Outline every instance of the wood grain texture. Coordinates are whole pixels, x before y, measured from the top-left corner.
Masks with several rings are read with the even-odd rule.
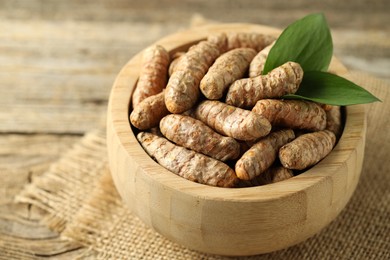
[[[269,252],[284,248],[302,241],[318,232],[338,215],[350,198],[359,180],[363,159],[366,126],[364,106],[351,106],[346,109],[346,122],[344,134],[331,154],[317,165],[303,174],[280,183],[252,188],[233,189],[212,187],[191,182],[173,174],[154,162],[143,150],[136,140],[128,122],[129,100],[140,70],[140,54],[138,54],[122,69],[115,82],[111,93],[108,111],[107,136],[110,167],[116,187],[129,208],[147,224],[168,238],[187,247],[204,252],[225,255],[251,255]],[[169,36],[157,42],[168,50],[173,51],[183,44],[203,38],[209,34],[224,31],[259,32],[276,35],[279,31],[271,28],[247,24],[221,24],[201,27]],[[343,75],[348,71],[337,60],[332,59],[331,70]]]
[[[70,139],[77,140],[76,136],[105,123],[106,110],[109,91],[119,70],[131,57],[151,43],[162,37],[192,25],[208,23],[212,20],[226,22],[247,22],[264,24],[281,28],[310,12],[324,11],[331,27],[335,46],[334,52],[348,68],[367,72],[386,80],[390,80],[390,48],[388,15],[389,7],[387,0],[364,1],[314,1],[302,0],[294,1],[278,0],[265,2],[252,0],[236,1],[225,0],[209,1],[184,1],[166,0],[162,1],[92,0],[83,1],[73,0],[0,0],[0,145],[0,173],[2,179],[0,193],[1,206],[0,214],[29,216],[36,221],[42,217],[42,213],[28,206],[19,208],[12,205],[13,196],[29,181],[29,172],[41,174],[57,156],[54,149],[63,150]],[[19,240],[21,245],[30,242],[32,233],[42,238],[54,236],[51,232],[43,227],[29,228],[25,221],[18,217],[2,223],[0,233],[4,232],[9,236],[25,238]],[[382,116],[384,112],[380,104],[376,104],[370,115],[379,115],[378,120],[368,119],[374,122],[381,122],[380,126],[371,128],[372,134],[387,126]],[[67,253],[58,254],[53,244],[52,258],[67,259]],[[31,248],[31,254],[20,259],[39,258],[33,254],[39,253],[39,247]],[[382,143],[378,135],[373,134],[376,144]],[[381,149],[379,158],[385,158],[386,149]],[[39,138],[40,146],[28,145],[36,143]],[[44,258],[51,258],[48,250]],[[40,135],[46,132],[53,135]],[[69,253],[69,258],[73,258],[73,254]],[[47,153],[43,152],[48,147]]]
[[[388,15],[389,8],[386,0],[378,0],[373,3],[366,1],[330,1],[313,3],[304,0],[292,1],[279,0],[270,2],[248,0],[244,1],[176,1],[172,0],[132,1],[121,0],[107,1],[102,0],[90,1],[6,0],[0,0],[0,49],[2,54],[0,60],[0,132],[59,133],[71,133],[80,134],[104,124],[109,90],[119,70],[131,57],[151,43],[164,36],[189,26],[191,17],[195,16],[222,22],[248,22],[268,25],[283,28],[293,21],[311,12],[324,11],[332,30],[335,47],[335,54],[351,69],[363,70],[385,79],[390,80],[390,47]]]
[[[24,203],[14,204],[14,197],[22,190],[25,185],[29,183],[36,177],[41,175],[48,169],[50,164],[57,160],[65,150],[69,149],[72,144],[80,138],[76,136],[30,135],[14,135],[0,135],[0,235],[0,259],[8,255],[8,260],[17,256],[20,259],[29,259],[55,255],[60,259],[66,254],[65,258],[81,254],[85,249],[78,244],[60,237],[58,233],[52,231],[40,222],[46,213],[38,208],[34,206]]]

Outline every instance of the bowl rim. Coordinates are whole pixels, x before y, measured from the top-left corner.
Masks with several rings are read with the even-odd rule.
[[[222,188],[196,183],[183,178],[171,172],[160,165],[149,156],[138,142],[129,122],[129,116],[131,96],[138,78],[141,62],[142,50],[126,63],[115,79],[110,95],[107,120],[111,122],[107,127],[112,127],[112,131],[118,138],[128,157],[136,163],[137,174],[141,174],[155,185],[162,186],[166,189],[197,197],[202,200],[234,201],[239,202],[249,202],[275,200],[304,191],[315,185],[328,181],[339,168],[345,166],[346,161],[356,152],[355,150],[359,143],[365,140],[364,136],[366,124],[364,105],[358,105],[345,107],[345,124],[343,133],[337,144],[329,155],[312,168],[290,179],[268,185],[242,188]],[[165,37],[152,44],[158,44],[166,48],[170,53],[187,49],[190,45],[206,38],[210,33],[227,32],[260,32],[277,36],[281,33],[281,30],[272,27],[261,25],[237,23],[228,24],[224,23],[207,25],[189,29]],[[333,56],[329,71],[343,76],[348,73],[347,69]]]

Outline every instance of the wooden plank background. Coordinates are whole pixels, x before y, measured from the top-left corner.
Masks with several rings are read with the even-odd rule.
[[[260,1],[250,0],[239,1],[225,0],[185,0],[140,1],[114,0],[0,0],[0,202],[0,248],[5,246],[1,241],[10,238],[18,240],[37,256],[54,256],[66,259],[84,250],[78,245],[65,241],[38,223],[43,213],[29,205],[14,205],[13,199],[23,186],[39,175],[84,133],[89,130],[104,126],[109,92],[116,75],[124,64],[135,54],[159,38],[194,25],[210,21],[258,23],[283,28],[293,21],[313,12],[325,12],[333,35],[335,55],[350,69],[366,72],[390,82],[390,5],[388,0],[331,0],[327,1],[285,0]]]

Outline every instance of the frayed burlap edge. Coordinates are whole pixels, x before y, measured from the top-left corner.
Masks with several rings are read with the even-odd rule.
[[[18,201],[31,203],[49,212],[48,216],[44,221],[52,228],[67,237],[79,242],[97,252],[99,259],[225,259],[225,257],[207,255],[193,251],[171,242],[148,228],[123,205],[113,184],[108,170],[104,136],[102,132],[95,132],[89,134],[46,173],[36,180],[18,197]],[[360,183],[352,199],[340,216],[323,231],[301,244],[268,255],[239,258],[243,259],[385,259],[390,258],[390,227],[389,222],[390,216],[389,163],[378,163],[377,157],[383,158],[390,149],[388,135],[382,130],[389,126],[388,113],[389,91],[383,88],[390,87],[383,82],[359,73],[349,75],[359,84],[365,86],[387,104],[376,103],[367,107],[369,113],[365,162]]]
[[[49,213],[43,221],[52,229],[58,232],[62,232],[83,204],[87,196],[91,193],[95,186],[99,177],[107,167],[107,159],[105,143],[105,136],[103,131],[95,131],[88,134],[61,158],[58,162],[54,163],[46,173],[34,179],[32,183],[25,187],[21,194],[15,198],[17,202],[30,203],[48,212]]]

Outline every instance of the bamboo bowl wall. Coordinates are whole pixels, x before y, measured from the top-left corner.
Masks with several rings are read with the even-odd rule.
[[[108,108],[107,133],[108,152],[111,172],[117,189],[126,204],[142,221],[167,238],[182,245],[202,252],[225,255],[251,255],[265,253],[285,248],[305,240],[318,232],[332,221],[346,205],[355,190],[360,176],[364,153],[366,125],[364,107],[360,105],[347,107],[344,132],[336,147],[328,156],[313,168],[288,180],[264,186],[245,188],[218,188],[195,183],[182,178],[165,169],[148,156],[138,142],[130,126],[128,118],[131,96],[139,74],[141,63],[141,54],[137,54],[126,64],[117,77],[111,92]],[[220,24],[207,26],[180,32],[162,39],[157,42],[171,52],[184,49],[212,33],[226,31],[257,32],[278,35],[281,31],[269,27],[247,24]],[[341,63],[333,58],[330,70],[340,75],[348,72]]]

